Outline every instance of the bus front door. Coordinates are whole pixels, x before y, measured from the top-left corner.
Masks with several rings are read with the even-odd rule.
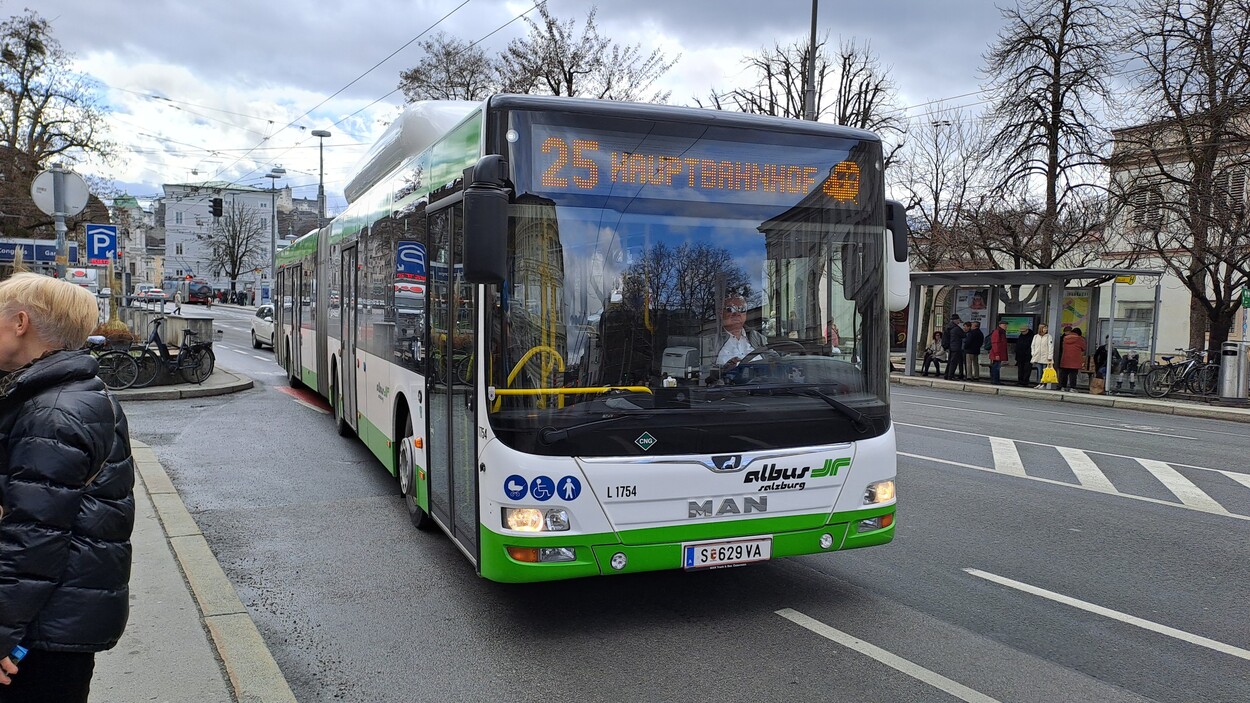
[[[341,397],[341,413],[347,424],[354,429],[358,429],[357,421],[357,393],[356,370],[358,287],[359,278],[357,263],[358,247],[352,246],[342,250],[341,255],[340,308],[341,334],[340,338],[342,343],[340,375],[342,379],[340,391]]]
[[[461,207],[459,203],[429,214],[428,291],[428,369],[427,382],[431,512],[476,562],[478,533],[474,391],[475,385],[473,350],[475,345],[476,303],[475,287],[465,281],[460,263],[463,243]]]

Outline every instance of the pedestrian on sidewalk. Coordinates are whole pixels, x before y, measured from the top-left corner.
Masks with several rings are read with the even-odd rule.
[[[1064,335],[1061,340],[1061,355],[1059,372],[1060,390],[1076,392],[1078,372],[1084,366],[1088,344],[1079,327],[1073,327],[1071,332]]]
[[[1045,385],[1042,380],[1046,367],[1053,365],[1054,341],[1048,330],[1048,325],[1043,323],[1038,325],[1038,331],[1031,342],[1030,351],[1031,359],[1037,369],[1039,383],[1037,389],[1043,389]]]
[[[1000,320],[990,336],[990,379],[992,385],[1001,385],[1001,369],[1002,363],[1008,360],[1007,321]]]
[[[86,703],[97,653],[115,646],[127,623],[131,556],[130,536],[135,517],[133,465],[125,413],[97,376],[98,362],[81,348],[99,319],[94,297],[85,289],[55,278],[20,272],[0,284],[0,516],[0,653],[11,653],[18,644],[29,651],[16,664],[11,655],[0,658],[0,703],[29,702]]]
[[[1017,367],[1017,385],[1025,387],[1029,386],[1032,368],[1032,359],[1031,355],[1032,341],[1035,336],[1031,326],[1026,326],[1017,337],[1015,341],[1014,350]]]
[[[953,314],[950,319],[950,323],[947,327],[943,338],[948,350],[948,363],[944,378],[948,380],[964,380],[964,360],[963,347],[965,336],[965,331],[959,315]]]
[[[925,350],[922,372],[922,376],[928,376],[930,364],[934,365],[935,371],[935,376],[942,376],[942,363],[946,361],[947,351],[944,347],[943,334],[939,331],[935,331],[932,340]]]
[[[963,346],[967,379],[971,381],[980,381],[980,374],[979,354],[983,351],[982,346],[985,341],[985,336],[980,327],[980,320],[965,322],[965,333]]]
[[[174,299],[174,315],[181,315],[181,307],[183,299],[181,290],[180,289],[175,292]]]

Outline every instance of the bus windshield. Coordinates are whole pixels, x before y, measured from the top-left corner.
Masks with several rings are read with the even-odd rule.
[[[880,144],[876,139],[789,133],[781,122],[773,129],[640,119],[519,111],[508,113],[508,157],[516,193],[510,210],[509,278],[487,307],[488,416],[498,438],[519,450],[548,455],[605,456],[751,451],[847,442],[882,434],[888,427],[888,324],[884,296],[884,211]]]

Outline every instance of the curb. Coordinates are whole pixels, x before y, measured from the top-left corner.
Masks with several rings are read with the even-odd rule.
[[[151,447],[140,442],[132,442],[135,465],[152,502],[166,537],[188,584],[238,701],[252,703],[296,703],[296,698],[254,623]]]
[[[1111,395],[1090,395],[1086,393],[1070,393],[1015,386],[994,386],[987,383],[972,383],[914,376],[904,376],[896,373],[891,375],[891,382],[898,385],[918,387],[928,387],[989,395],[1038,398],[1059,402],[1109,407],[1121,409],[1207,419],[1216,419],[1250,424],[1250,409],[1212,405],[1200,405],[1135,397],[1122,397]]]
[[[182,383],[152,388],[128,389],[111,392],[122,401],[173,400],[206,397],[234,393],[253,388],[254,384],[252,379],[217,367],[205,384],[197,384]]]

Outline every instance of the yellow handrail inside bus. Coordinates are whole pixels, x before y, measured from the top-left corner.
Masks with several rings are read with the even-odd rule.
[[[555,357],[558,363],[559,372],[563,373],[566,369],[564,360],[557,350],[550,346],[544,345],[539,345],[528,350],[514,366],[506,380],[506,389],[510,389],[512,383],[523,367],[535,354],[544,353]],[[491,410],[493,412],[498,411],[503,399],[497,395]],[[558,396],[558,407],[563,408],[563,396]],[[499,388],[495,392],[499,394]]]
[[[572,387],[550,388],[524,389],[497,388],[493,391],[497,396],[508,395],[518,396],[523,395],[558,395],[599,394],[617,390],[653,394],[650,388],[637,386],[604,386],[600,387]]]

